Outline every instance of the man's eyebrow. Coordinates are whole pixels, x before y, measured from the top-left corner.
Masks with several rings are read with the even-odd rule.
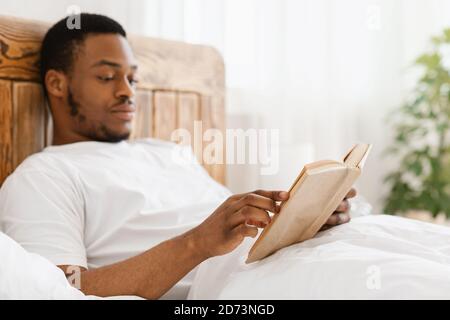
[[[93,64],[92,67],[105,66],[103,65],[109,66],[115,68],[121,68],[122,66],[121,64],[111,61],[103,59]],[[139,67],[135,64],[130,66],[130,69],[135,70],[139,69],[137,68]]]

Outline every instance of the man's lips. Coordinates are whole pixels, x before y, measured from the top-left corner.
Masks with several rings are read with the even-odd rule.
[[[122,105],[117,105],[112,108],[111,111],[114,116],[122,120],[129,121],[133,119],[135,113],[136,107],[132,104],[120,104]]]

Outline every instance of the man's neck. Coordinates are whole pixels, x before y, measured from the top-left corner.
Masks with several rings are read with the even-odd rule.
[[[67,129],[63,130],[55,126],[53,130],[52,145],[62,145],[86,141],[92,141],[92,140],[84,136],[78,134],[74,132],[68,131]]]

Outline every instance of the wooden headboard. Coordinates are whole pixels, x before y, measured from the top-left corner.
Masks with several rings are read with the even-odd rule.
[[[139,64],[140,81],[138,86],[136,100],[137,112],[133,126],[131,139],[151,137],[168,140],[175,129],[183,127],[192,133],[194,129],[194,121],[202,120],[202,131],[212,128],[220,129],[223,134],[225,129],[224,92],[224,66],[223,59],[217,51],[210,47],[144,37],[136,37],[130,36],[129,40]],[[9,174],[28,156],[51,144],[52,124],[39,79],[39,51],[41,41],[50,24],[40,22],[0,16],[0,185]],[[202,161],[203,150],[196,148],[197,157],[214,179],[223,184],[225,183],[225,169],[224,160],[217,164],[207,164]],[[221,157],[225,157],[224,149]]]

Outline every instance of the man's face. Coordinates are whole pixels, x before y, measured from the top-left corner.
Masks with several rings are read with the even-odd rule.
[[[137,79],[137,65],[130,47],[126,39],[120,35],[112,34],[94,34],[87,36],[82,45],[78,47],[73,63],[68,82],[67,102],[70,108],[70,120],[72,129],[78,134],[91,140],[98,141],[116,142],[129,138],[131,125],[135,110],[134,98]]]

